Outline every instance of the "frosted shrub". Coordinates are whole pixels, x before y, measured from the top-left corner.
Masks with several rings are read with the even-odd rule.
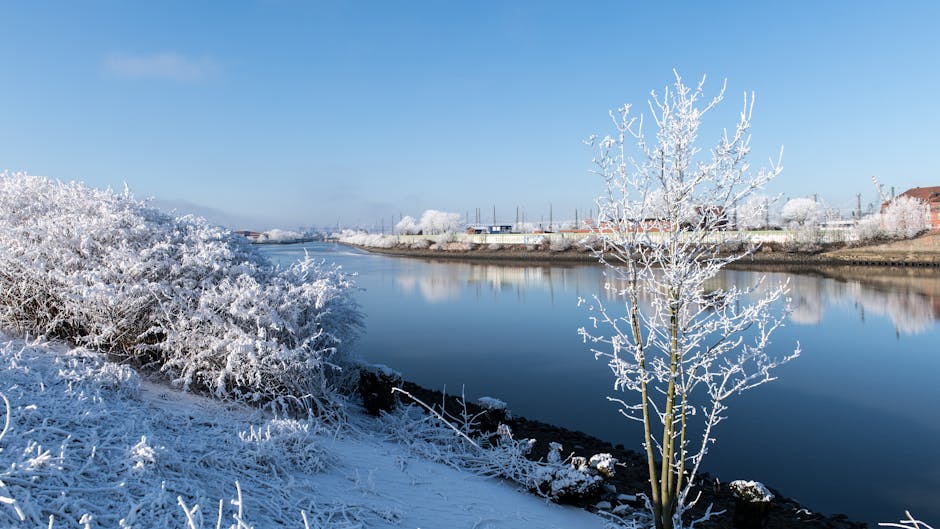
[[[410,216],[404,216],[395,226],[395,232],[404,235],[413,235],[418,234],[422,231],[414,218]]]
[[[603,239],[598,235],[593,233],[578,241],[578,246],[582,251],[587,252],[591,252],[597,250],[601,250],[603,247]]]
[[[464,230],[464,225],[460,214],[440,211],[431,209],[433,210],[426,210],[422,215],[418,223],[418,227],[421,232],[425,234],[446,234]]]
[[[930,228],[929,213],[929,206],[920,199],[902,195],[895,198],[885,207],[882,216],[883,227],[888,236],[898,238],[911,238]]]
[[[789,200],[783,207],[781,213],[782,219],[787,225],[802,227],[808,227],[817,225],[824,217],[822,207],[815,200],[801,197]]]
[[[345,230],[339,234],[338,240],[342,243],[365,247],[384,248],[392,248],[398,245],[398,237],[380,234],[372,234],[360,231]]]
[[[0,325],[27,333],[62,338],[79,345],[103,351],[145,369],[157,371],[184,388],[202,389],[224,399],[247,399],[292,408],[330,410],[338,405],[336,388],[346,362],[345,345],[358,334],[362,318],[350,296],[351,280],[337,268],[307,258],[285,269],[275,266],[242,238],[193,216],[174,218],[133,199],[126,191],[122,194],[21,174],[2,174],[0,184]]]
[[[431,245],[431,241],[427,239],[418,239],[410,243],[409,247],[412,249],[416,249],[421,250],[428,249]]]
[[[381,420],[389,437],[423,457],[487,476],[499,477],[513,481],[533,492],[558,501],[565,501],[592,495],[599,491],[605,479],[612,476],[616,460],[608,454],[597,454],[590,458],[578,457],[562,458],[560,444],[552,442],[547,461],[534,461],[528,458],[536,441],[532,439],[515,439],[509,425],[499,424],[494,435],[483,437],[476,436],[479,416],[471,416],[465,410],[461,417],[446,416],[418,401],[430,414],[426,414],[414,405],[402,406],[391,414],[383,414]],[[490,398],[486,403],[497,406],[506,404]],[[484,413],[494,411],[488,408]]]
[[[250,427],[249,430],[240,432],[239,437],[244,443],[244,456],[262,468],[275,469],[284,472],[298,470],[306,472],[322,472],[335,462],[334,457],[322,447],[324,440],[319,435],[321,426],[317,422],[286,419],[272,419],[262,427]]]
[[[549,244],[549,250],[553,252],[563,252],[568,250],[574,245],[571,241],[562,237],[556,237],[550,239]]]
[[[272,229],[262,233],[258,240],[262,242],[291,243],[300,241],[305,237],[301,233],[293,231],[278,229]]]
[[[860,220],[853,229],[853,237],[859,241],[868,241],[878,239],[885,236],[881,220],[880,215],[871,215]]]

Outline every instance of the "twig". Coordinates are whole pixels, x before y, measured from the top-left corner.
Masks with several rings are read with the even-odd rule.
[[[482,448],[471,438],[450,422],[442,415],[425,403],[410,393],[400,388],[392,388],[393,393],[397,392],[405,395],[420,405],[439,420],[478,449],[482,450]]]

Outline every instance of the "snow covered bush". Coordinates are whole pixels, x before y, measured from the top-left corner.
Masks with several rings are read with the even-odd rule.
[[[771,200],[768,196],[760,194],[755,194],[747,199],[736,209],[737,225],[738,229],[752,230],[763,229],[767,229],[769,222],[769,213]]]
[[[568,250],[574,246],[574,244],[571,240],[561,237],[552,237],[549,242],[549,250],[553,252],[563,252]]]
[[[882,224],[882,220],[880,215],[870,215],[861,219],[852,230],[853,238],[858,241],[866,241],[875,240],[886,236]]]
[[[426,235],[431,234],[437,234],[454,233],[463,231],[464,226],[461,215],[454,213],[450,213],[431,209],[425,211],[422,215],[418,225],[422,233]]]
[[[350,294],[352,280],[338,268],[307,258],[285,269],[274,265],[241,237],[192,216],[174,218],[133,199],[127,191],[120,194],[23,174],[0,175],[0,326],[31,334],[59,338],[106,353],[143,369],[157,371],[182,388],[204,390],[220,398],[250,400],[285,407],[329,412],[339,405],[337,386],[343,383],[347,343],[358,335],[362,318]]]
[[[335,463],[334,458],[323,446],[324,435],[321,423],[288,419],[272,419],[263,426],[250,426],[248,430],[239,432],[239,439],[244,443],[243,456],[261,468],[277,469],[283,472],[295,470],[312,473],[321,472]]]
[[[853,231],[854,238],[859,241],[870,241],[882,238],[903,239],[914,237],[925,231],[930,229],[929,205],[917,198],[901,195],[892,200],[881,212],[864,218],[857,224]]]
[[[400,407],[395,413],[382,415],[383,426],[390,438],[425,458],[444,463],[482,475],[508,479],[533,492],[557,501],[566,501],[593,495],[599,491],[606,478],[612,477],[616,460],[608,454],[598,454],[591,457],[562,457],[560,444],[552,442],[547,461],[534,461],[528,457],[536,441],[532,439],[515,439],[509,426],[500,423],[494,436],[480,437],[476,428],[477,417],[466,415],[462,417],[445,416],[435,410],[427,414],[415,405]]]
[[[795,198],[788,201],[783,207],[781,211],[782,219],[786,224],[800,228],[815,227],[823,218],[823,208],[815,201],[808,198]]]
[[[362,231],[345,230],[339,234],[338,239],[340,242],[357,246],[379,248],[395,248],[398,244],[398,238],[390,235],[377,234],[373,234]]]
[[[258,242],[289,243],[300,241],[304,238],[303,234],[295,231],[276,229],[272,229],[262,233],[258,239]]]
[[[395,226],[395,232],[402,235],[410,235],[419,234],[421,230],[414,218],[410,216],[404,216]]]
[[[890,237],[897,238],[911,238],[930,228],[929,208],[928,204],[916,198],[902,195],[893,199],[884,209],[881,215],[884,232]]]

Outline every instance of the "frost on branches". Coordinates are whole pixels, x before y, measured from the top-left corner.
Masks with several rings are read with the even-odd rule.
[[[918,198],[902,195],[895,198],[883,208],[881,212],[862,219],[855,228],[854,233],[859,241],[868,241],[886,238],[891,239],[903,239],[912,238],[931,228],[929,205]]]
[[[806,198],[795,198],[788,201],[783,207],[781,211],[782,220],[787,224],[800,228],[810,228],[814,227],[823,220],[823,211],[820,205],[812,199]]]
[[[895,198],[885,207],[881,215],[882,224],[886,236],[894,238],[911,238],[930,228],[929,205],[925,202],[917,198],[902,195]]]
[[[774,330],[781,325],[783,315],[772,314],[773,303],[785,295],[787,286],[772,287],[761,283],[750,287],[704,288],[721,269],[754,249],[748,246],[738,254],[721,253],[720,244],[711,236],[726,223],[726,215],[782,170],[778,162],[754,175],[746,161],[753,96],[745,96],[744,107],[736,127],[724,133],[708,153],[695,146],[702,117],[723,99],[724,89],[716,98],[703,101],[703,86],[687,87],[676,73],[675,85],[660,96],[653,92],[650,108],[657,129],[654,143],[643,133],[642,118],[634,118],[628,105],[611,114],[617,132],[613,136],[589,140],[595,151],[595,173],[603,178],[606,192],[596,200],[600,214],[595,234],[601,239],[594,253],[605,266],[607,298],[617,300],[616,305],[595,295],[591,301],[579,300],[591,310],[592,326],[579,331],[597,357],[606,359],[613,374],[615,390],[629,392],[632,396],[614,399],[624,416],[644,424],[644,441],[651,487],[649,503],[657,529],[685,526],[684,514],[698,500],[693,490],[701,462],[714,438],[714,427],[724,419],[726,398],[772,380],[771,369],[799,355],[799,349],[776,359],[765,351]],[[694,223],[685,222],[690,210],[700,213]],[[635,141],[638,155],[634,157],[629,145]]]
[[[337,408],[337,386],[343,382],[347,342],[358,334],[362,317],[350,296],[351,280],[340,269],[307,258],[284,270],[263,257],[242,238],[195,217],[174,218],[133,199],[126,191],[122,194],[21,174],[2,174],[0,184],[0,326],[31,334],[65,339],[75,344],[101,350],[146,370],[158,371],[182,387],[205,390],[220,398],[252,400],[284,407],[328,412]]]

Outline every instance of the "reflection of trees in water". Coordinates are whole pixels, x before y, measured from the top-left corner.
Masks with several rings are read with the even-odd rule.
[[[461,289],[460,277],[444,264],[434,263],[429,263],[422,268],[410,270],[402,270],[396,278],[396,282],[401,290],[407,294],[412,294],[417,290],[425,301],[429,303],[436,303],[459,298]]]
[[[530,289],[548,290],[552,292],[557,288],[566,291],[570,288],[577,290],[584,283],[589,282],[588,277],[595,277],[599,275],[595,269],[590,267],[576,267],[570,268],[543,266],[455,262],[425,262],[419,267],[400,271],[395,281],[404,293],[412,293],[417,290],[426,301],[431,303],[460,298],[462,289],[466,286],[475,287],[478,294],[482,291],[490,291],[496,293],[508,290],[514,290],[522,296]],[[590,281],[592,287],[596,285],[596,281]]]
[[[819,324],[827,306],[846,305],[855,307],[861,319],[871,314],[887,317],[894,325],[898,334],[916,334],[926,331],[940,315],[940,273],[910,274],[903,271],[844,267],[820,268],[812,270],[813,275],[773,273],[768,279],[778,283],[789,277],[793,310],[791,318],[797,324]],[[755,272],[733,271],[729,274],[753,274]]]
[[[862,319],[871,314],[888,317],[901,335],[922,333],[940,317],[940,272],[884,270],[868,267],[817,267],[804,273],[770,272],[727,270],[706,283],[706,289],[720,291],[734,285],[742,289],[754,285],[761,275],[767,275],[763,288],[771,288],[789,279],[793,311],[790,319],[795,323],[809,325],[821,323],[827,307],[838,305],[854,307]],[[603,287],[607,280],[599,267],[589,266],[557,267],[550,266],[455,262],[424,262],[419,266],[401,270],[395,281],[404,293],[417,292],[429,303],[458,299],[465,288],[475,289],[477,293],[514,291],[521,300],[529,290],[549,291],[554,299],[554,293],[564,293],[565,299],[599,293],[610,301],[608,293]]]

